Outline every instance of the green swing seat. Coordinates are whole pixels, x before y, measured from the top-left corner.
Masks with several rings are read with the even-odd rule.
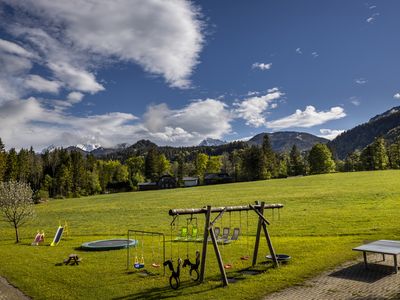
[[[187,241],[188,239],[188,227],[182,227],[180,233],[181,234],[174,239],[176,241]]]

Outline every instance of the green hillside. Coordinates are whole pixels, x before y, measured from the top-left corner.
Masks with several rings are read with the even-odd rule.
[[[400,202],[400,171],[385,171],[331,174],[283,179],[181,189],[103,195],[76,199],[55,200],[36,206],[37,217],[21,229],[22,244],[14,244],[14,230],[5,223],[0,223],[0,274],[27,294],[37,299],[133,299],[140,298],[157,299],[171,297],[198,299],[257,299],[270,292],[295,284],[324,270],[359,255],[351,251],[352,247],[366,240],[385,239],[400,239],[400,220],[398,216],[398,206]],[[141,276],[132,269],[126,270],[127,250],[100,252],[84,252],[78,249],[82,242],[107,238],[126,236],[128,228],[164,232],[169,240],[171,219],[168,215],[168,209],[175,208],[201,207],[208,204],[217,206],[250,204],[257,200],[262,200],[268,203],[281,203],[286,206],[279,213],[268,211],[264,214],[271,222],[270,233],[277,252],[292,255],[292,262],[276,270],[261,264],[256,269],[266,271],[258,276],[242,275],[238,271],[248,267],[249,261],[241,261],[240,256],[249,253],[254,241],[256,219],[253,213],[249,213],[249,226],[247,227],[246,213],[226,215],[218,226],[241,227],[243,234],[238,241],[221,248],[224,262],[233,264],[234,268],[228,271],[228,276],[242,279],[226,288],[220,288],[218,269],[212,247],[209,248],[206,274],[207,282],[200,285],[191,282],[186,268],[181,270],[182,287],[176,292],[168,287],[168,276]],[[34,247],[30,245],[37,230],[45,230],[47,245],[51,242],[59,221],[69,223],[69,233],[57,247],[42,246]],[[139,247],[137,254],[141,255],[142,249],[147,265],[161,259],[158,240],[145,237],[143,249]],[[195,249],[200,249],[199,243],[173,243],[172,255],[176,262],[178,254],[185,259],[188,250],[193,261]],[[83,260],[79,266],[58,265],[71,253],[77,253]],[[260,262],[267,251],[264,240],[260,252]],[[203,224],[199,215],[198,224],[202,234]],[[167,243],[167,258],[170,258],[170,243]],[[186,218],[180,217],[180,225],[186,224]]]

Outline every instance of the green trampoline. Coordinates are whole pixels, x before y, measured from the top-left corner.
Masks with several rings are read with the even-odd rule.
[[[105,251],[112,250],[125,249],[129,247],[134,247],[136,246],[138,242],[137,240],[129,239],[110,239],[108,240],[100,240],[83,243],[81,246],[81,249],[89,251]]]

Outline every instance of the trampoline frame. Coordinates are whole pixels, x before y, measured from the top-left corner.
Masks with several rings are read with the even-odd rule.
[[[114,238],[116,239],[112,239],[100,240],[92,241],[81,244],[81,248],[84,250],[89,251],[101,251],[118,250],[127,248],[134,247],[138,244],[137,240],[123,239],[118,239]],[[116,246],[111,246],[113,245],[107,246],[96,246],[90,246],[90,244],[109,241],[115,241],[113,240],[117,240],[122,241]]]

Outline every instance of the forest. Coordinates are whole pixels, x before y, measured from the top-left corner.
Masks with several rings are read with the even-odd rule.
[[[97,157],[91,154],[86,155],[79,151],[60,148],[39,154],[32,149],[21,149],[17,152],[13,147],[7,152],[0,138],[0,181],[20,181],[29,183],[34,193],[36,202],[50,198],[67,198],[114,192],[137,190],[137,183],[155,181],[163,175],[168,174],[174,176],[180,183],[185,176],[197,176],[203,185],[204,175],[210,173],[228,173],[236,182],[260,180],[336,172],[345,172],[392,169],[400,169],[400,139],[390,143],[381,137],[376,139],[362,150],[356,150],[343,160],[334,159],[331,150],[324,144],[316,144],[310,151],[300,152],[294,144],[289,153],[277,153],[272,150],[268,135],[265,135],[262,146],[251,146],[244,143],[224,145],[224,148],[200,147],[176,148],[172,147],[158,147],[154,144],[144,141],[142,149],[111,156]]]

